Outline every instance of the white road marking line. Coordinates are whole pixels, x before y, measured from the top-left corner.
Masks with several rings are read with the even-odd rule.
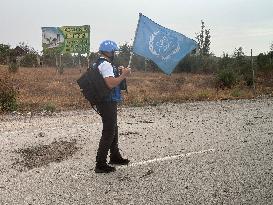
[[[207,149],[209,150],[204,150],[193,152],[177,155],[164,157],[162,158],[157,158],[150,160],[138,162],[129,164],[128,166],[120,166],[116,168],[121,169],[123,169],[129,167],[133,167],[137,166],[146,165],[151,163],[167,161],[173,160],[178,158],[185,157],[196,154],[200,154],[204,153],[215,152],[215,149]]]

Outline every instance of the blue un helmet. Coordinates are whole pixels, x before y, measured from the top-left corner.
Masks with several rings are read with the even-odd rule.
[[[119,50],[119,48],[115,42],[110,40],[106,40],[104,41],[100,44],[99,51],[104,52],[114,52]]]

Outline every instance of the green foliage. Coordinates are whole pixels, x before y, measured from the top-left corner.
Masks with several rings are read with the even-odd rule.
[[[229,69],[222,69],[224,70],[220,70],[217,74],[217,83],[218,87],[224,88],[225,87],[231,88],[236,82],[237,81],[237,77],[235,72]]]
[[[216,71],[217,69],[217,58],[210,53],[210,49],[211,39],[210,31],[209,29],[205,29],[205,24],[203,20],[201,22],[201,29],[200,33],[196,33],[196,37],[198,46],[198,53],[192,53],[186,56],[178,65],[175,70],[177,72],[195,72],[212,73]]]
[[[235,48],[235,50],[233,54],[233,66],[239,68],[245,65],[246,63],[246,57],[243,51],[243,48],[241,47],[237,48],[239,49]]]
[[[9,45],[1,44],[0,45],[0,64],[6,64],[7,62],[7,60],[9,53],[10,46]]]
[[[207,73],[214,73],[217,69],[217,64],[218,60],[217,57],[211,55],[207,56],[197,55],[189,54],[191,55],[187,55],[178,65],[175,70],[175,72],[189,72],[196,73],[200,72]]]
[[[36,52],[34,49],[24,42],[20,42],[19,44],[19,48],[21,48],[24,54],[25,53],[31,53]]]
[[[52,67],[56,67],[58,71],[60,67],[65,68],[83,67],[87,68],[89,66],[88,63],[88,59],[89,57],[89,63],[94,63],[99,56],[98,53],[91,52],[89,55],[90,56],[85,56],[81,54],[77,54],[77,55],[69,53],[61,54],[57,52],[57,50],[51,49],[47,49],[43,51],[42,59],[44,67],[45,66]],[[61,61],[61,66],[60,64]]]
[[[178,65],[175,69],[175,72],[193,72],[193,73],[198,71],[200,67],[199,68],[200,64],[201,66],[200,57],[196,55],[187,55]]]
[[[242,47],[237,48],[239,49],[236,48],[232,56],[230,56],[226,53],[223,53],[223,56],[219,59],[218,64],[219,70],[224,69],[231,69],[235,71],[233,72],[240,72],[240,68],[244,66],[247,62],[244,52]]]
[[[19,43],[19,47],[22,51],[22,54],[18,55],[22,57],[19,63],[20,63],[20,66],[27,67],[35,67],[39,66],[38,63],[37,59],[38,53],[35,49],[23,42],[21,42]]]
[[[257,57],[257,61],[258,69],[263,72],[267,72],[271,70],[273,70],[273,51],[271,51],[267,54],[260,53]]]
[[[236,97],[240,97],[242,94],[240,89],[236,88],[233,90],[232,89],[231,96]]]
[[[200,66],[199,68],[201,72],[206,73],[214,73],[217,69],[217,64],[218,60],[215,56],[209,55],[207,56],[200,56],[200,61],[199,59]]]
[[[201,55],[209,55],[210,53],[210,48],[211,40],[210,29],[205,29],[205,24],[203,20],[201,20],[201,29],[200,33],[196,33],[196,37],[200,54]]]
[[[61,67],[65,67],[69,68],[74,67],[76,63],[75,58],[76,57],[71,55],[73,54],[67,53],[65,55],[64,53],[61,57],[61,64],[63,64],[58,66]]]
[[[236,75],[237,80],[241,80],[245,82],[245,84],[249,86],[253,85],[253,80],[251,63],[251,59],[246,57],[243,51],[243,48],[241,47],[237,48],[235,48],[235,49],[232,56],[231,57],[227,54],[224,53],[222,57],[219,59],[218,64],[220,74],[222,70],[224,70],[222,75],[229,75],[226,73],[228,69],[228,71],[234,73],[235,77]]]
[[[136,54],[133,54],[132,60],[131,67],[138,70],[144,70],[142,71],[146,70],[147,72],[147,66],[145,60],[146,62],[145,58]]]
[[[16,73],[18,71],[19,67],[17,63],[17,62],[12,61],[12,62],[9,63],[9,67],[8,68],[9,72],[14,73]]]
[[[250,87],[251,86],[252,86],[254,82],[253,77],[251,74],[248,74],[244,76],[244,80],[246,85]]]
[[[47,112],[51,112],[52,113],[56,111],[56,107],[53,103],[49,102],[44,106],[44,110]]]
[[[12,111],[16,110],[18,106],[16,101],[17,91],[13,88],[11,78],[6,75],[2,75],[0,79],[0,110],[3,111]]]
[[[24,67],[38,67],[37,54],[33,53],[27,53],[27,54],[23,56],[20,62],[20,65]]]
[[[198,99],[201,100],[205,100],[209,99],[210,94],[209,91],[205,90],[200,91],[197,95]]]
[[[126,43],[120,46],[119,54],[116,56],[115,60],[117,61],[115,61],[117,65],[127,67],[129,63],[131,51],[131,46],[130,46]]]
[[[227,53],[223,53],[223,57],[220,58],[218,62],[218,65],[219,69],[231,69],[233,61],[234,60],[230,57],[229,56]]]
[[[46,49],[48,50],[44,50],[43,53],[42,57],[43,63],[44,66],[55,67],[56,65],[56,60],[57,62],[56,56],[58,55],[55,50],[54,50]]]
[[[145,71],[153,72],[157,72],[160,71],[159,67],[151,60],[145,60],[145,64],[144,67]]]
[[[124,67],[128,66],[130,59],[132,48],[132,46],[127,43],[124,44],[119,46],[120,48],[118,55],[116,55],[114,64],[115,63],[119,66],[124,66]],[[148,61],[147,59],[145,63],[145,58],[136,54],[133,54],[132,56],[131,63],[131,67],[137,70],[143,70],[150,71],[150,69],[153,70],[156,65]]]

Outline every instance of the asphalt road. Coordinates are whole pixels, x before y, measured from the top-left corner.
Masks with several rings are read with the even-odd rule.
[[[131,166],[118,167],[116,173],[106,174],[94,174],[95,156],[102,126],[98,116],[92,111],[77,111],[57,113],[50,116],[32,115],[27,114],[20,116],[16,114],[1,117],[0,130],[0,204],[16,205],[45,204],[154,204],[261,204],[269,205],[273,203],[273,99],[266,99],[212,102],[204,102],[177,104],[166,104],[150,107],[120,108],[119,115],[120,147],[124,156],[132,160]]]

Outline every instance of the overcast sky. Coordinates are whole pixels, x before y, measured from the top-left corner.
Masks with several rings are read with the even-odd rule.
[[[270,45],[273,41],[273,0],[111,0],[36,0],[0,0],[0,43],[8,44],[13,47],[20,42],[25,42],[39,51],[42,51],[41,27],[50,26],[81,25],[90,25],[91,29],[91,51],[97,51],[99,44],[102,40],[109,39],[113,40],[120,44],[127,42],[132,43],[138,19],[138,12],[142,13],[164,27],[170,28],[191,38],[195,38],[196,33],[200,31],[201,20],[204,20],[206,28],[210,29],[211,33],[211,50],[215,55],[220,56],[224,52],[232,54],[235,48],[242,46],[245,53],[249,55],[251,47],[255,55],[261,52],[266,52],[270,50]]]

